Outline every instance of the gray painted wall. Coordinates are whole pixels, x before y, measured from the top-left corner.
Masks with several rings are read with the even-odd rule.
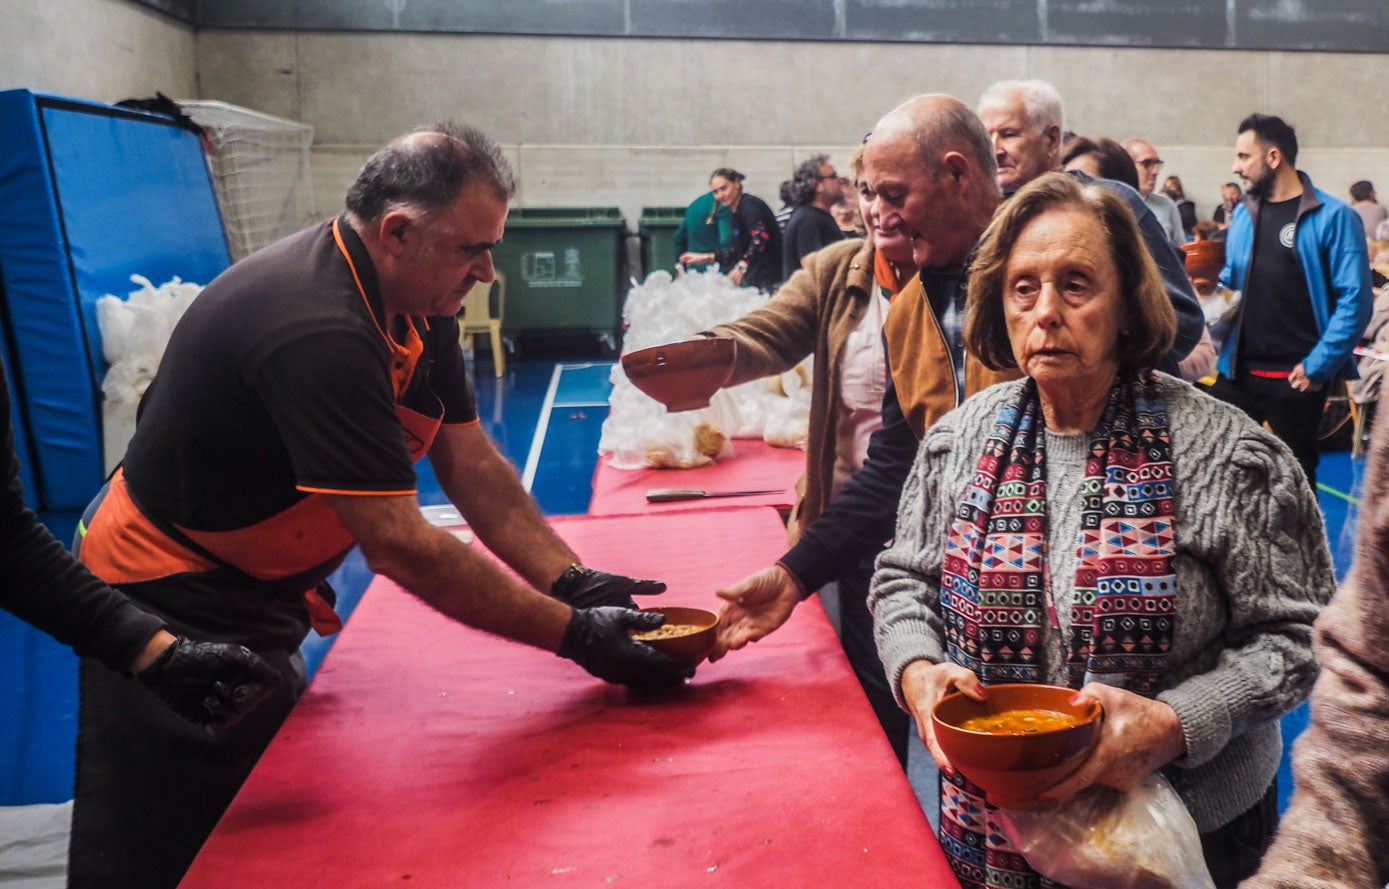
[[[214,99],[309,123],[316,129],[313,169],[317,210],[336,212],[344,190],[369,152],[400,132],[445,116],[479,125],[501,141],[521,172],[521,206],[620,206],[634,229],[643,206],[684,204],[703,189],[709,170],[726,163],[747,173],[749,190],[772,201],[797,159],[827,150],[841,166],[877,117],[901,100],[919,92],[946,92],[971,102],[995,79],[1039,77],[1054,81],[1067,101],[1068,126],[1084,134],[1151,138],[1205,216],[1211,211],[1221,182],[1228,180],[1234,126],[1252,109],[1281,114],[1297,127],[1303,147],[1300,163],[1322,187],[1340,196],[1357,177],[1389,184],[1389,117],[1376,111],[1389,71],[1387,54],[1096,47],[555,37],[288,30],[194,29],[132,0],[0,0],[7,26],[0,33],[0,88],[23,86],[105,101],[162,91],[178,98]]]
[[[127,0],[0,0],[0,89],[21,88],[113,103],[128,97],[152,96],[156,90],[171,96],[192,95],[197,90],[195,29],[184,23]]]
[[[1228,48],[1278,50],[1389,51],[1389,8],[1380,0],[1103,0],[828,0],[338,0],[328,3],[317,0],[141,0],[201,27],[224,27],[323,30],[366,30],[544,35],[754,39],[904,41],[920,42]]]
[[[203,95],[310,122],[316,127],[315,184],[320,209],[331,210],[368,150],[412,127],[447,115],[476,124],[503,142],[520,168],[522,205],[619,205],[634,228],[642,206],[685,203],[701,190],[710,170],[726,163],[748,174],[747,188],[774,203],[778,186],[801,156],[828,150],[840,166],[879,116],[902,100],[919,92],[946,92],[972,103],[996,79],[1038,77],[1054,82],[1067,100],[1068,126],[1083,134],[1150,138],[1207,216],[1229,174],[1234,127],[1253,109],[1282,114],[1298,128],[1304,148],[1302,166],[1338,195],[1356,178],[1389,179],[1389,117],[1360,110],[1389,74],[1389,55],[1112,48],[680,40],[280,31],[209,30],[198,35]]]

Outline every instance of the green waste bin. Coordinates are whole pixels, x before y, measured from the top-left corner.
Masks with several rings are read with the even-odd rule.
[[[684,219],[685,207],[643,207],[639,225],[643,278],[657,270],[663,270],[674,274],[676,262],[674,235]]]
[[[616,349],[624,287],[626,224],[618,207],[596,208],[513,208],[508,216],[502,243],[492,252],[495,265],[506,277],[507,287],[503,318],[503,335],[511,341],[578,334],[593,335],[606,350]]]

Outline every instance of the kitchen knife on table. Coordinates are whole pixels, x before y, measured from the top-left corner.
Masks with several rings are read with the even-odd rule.
[[[762,490],[720,491],[709,491],[702,489],[661,488],[649,490],[646,495],[646,500],[651,503],[670,502],[727,497],[734,497],[775,494],[782,493],[782,489]]]

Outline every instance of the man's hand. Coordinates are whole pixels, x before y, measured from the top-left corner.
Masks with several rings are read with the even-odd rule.
[[[721,609],[716,645],[709,657],[710,662],[717,660],[729,651],[739,649],[766,636],[785,623],[796,606],[805,596],[805,592],[796,578],[783,565],[777,564],[753,574],[731,587],[716,592],[727,603]]]
[[[1323,384],[1313,380],[1307,374],[1301,362],[1291,371],[1288,381],[1290,386],[1297,391],[1308,392],[1315,392],[1321,390]]]
[[[920,737],[942,772],[953,775],[955,770],[941,750],[935,737],[931,714],[938,701],[947,694],[957,690],[976,700],[986,700],[987,689],[973,672],[964,667],[949,662],[933,663],[927,660],[917,660],[909,664],[903,672],[901,680],[902,697],[915,719]]]
[[[655,595],[666,591],[666,584],[658,581],[634,579],[626,576],[588,569],[574,564],[552,584],[551,592],[554,597],[577,609],[607,606],[638,609],[633,595]]]
[[[575,661],[591,674],[606,681],[639,689],[657,689],[675,686],[694,675],[694,666],[631,638],[629,631],[653,630],[665,622],[664,615],[615,607],[575,609],[557,655]]]
[[[147,666],[135,674],[137,679],[175,712],[214,733],[224,732],[262,703],[281,682],[280,674],[256,654],[243,646],[222,643],[196,642],[185,637],[178,637]]]

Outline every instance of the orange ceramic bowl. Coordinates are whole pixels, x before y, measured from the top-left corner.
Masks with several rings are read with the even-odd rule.
[[[625,373],[638,390],[663,404],[672,412],[692,410],[708,406],[711,396],[721,388],[732,374],[735,354],[734,340],[724,337],[712,337],[672,343],[635,351],[622,356],[621,361]]]
[[[636,638],[657,649],[694,665],[701,663],[714,648],[717,633],[718,615],[704,609],[674,606],[664,606],[642,609],[666,615],[666,623],[659,630],[631,634]]]
[[[1224,266],[1225,256],[1225,241],[1206,240],[1187,243],[1183,247],[1185,270],[1190,278],[1216,279]]]
[[[1066,778],[1079,768],[1098,742],[1102,723],[1102,708],[1097,704],[1081,708],[1068,703],[1075,689],[1039,684],[1000,684],[989,686],[987,701],[976,701],[958,692],[947,694],[933,708],[932,721],[937,741],[948,760],[963,776],[986,792],[989,802],[1002,808],[1029,809],[1039,806],[1038,795]],[[1073,726],[1027,734],[998,734],[962,729],[960,724],[974,717],[996,715],[1009,710],[1051,710],[1077,717],[1082,721]]]

